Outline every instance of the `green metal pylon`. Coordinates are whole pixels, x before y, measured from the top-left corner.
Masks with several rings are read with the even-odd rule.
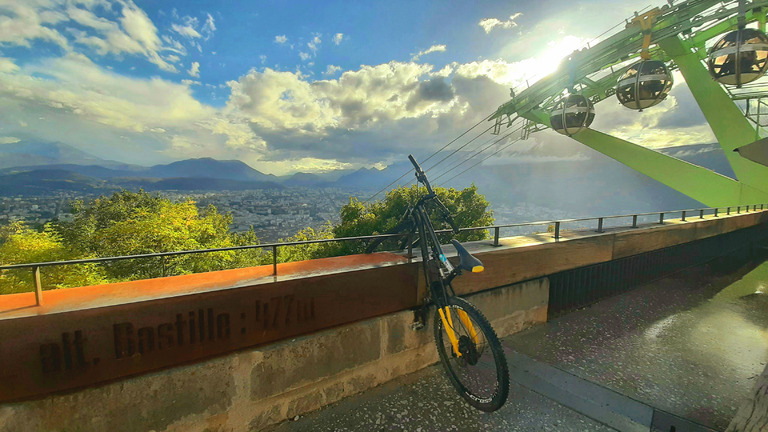
[[[659,46],[671,57],[678,67],[694,97],[725,154],[739,181],[756,189],[768,191],[768,168],[743,158],[733,150],[755,141],[756,136],[755,129],[721,86],[711,76],[699,57],[686,42],[676,36],[659,41]]]
[[[720,207],[751,204],[768,201],[768,193],[707,169],[598,131],[590,129],[585,129],[571,136],[571,138],[601,153],[690,197],[710,207]],[[543,111],[532,111],[527,113],[531,120],[550,126],[548,115]]]

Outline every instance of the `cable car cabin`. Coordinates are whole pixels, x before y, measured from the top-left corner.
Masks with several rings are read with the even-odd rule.
[[[571,94],[559,100],[550,114],[550,124],[553,129],[559,133],[570,136],[590,126],[595,117],[595,113],[593,105],[585,96],[577,94]]]
[[[634,64],[619,78],[616,90],[616,95],[620,103],[629,109],[641,110],[655,105],[665,99],[673,85],[673,79],[670,71],[664,62],[656,60],[646,60]]]
[[[768,37],[759,30],[748,28],[729,32],[711,47],[708,57],[708,67],[713,78],[722,84],[739,86],[754,81],[763,75],[768,67]]]

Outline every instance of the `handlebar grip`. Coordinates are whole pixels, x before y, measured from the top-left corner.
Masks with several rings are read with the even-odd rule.
[[[422,171],[421,167],[420,166],[411,153],[407,156],[413,165],[417,173],[421,173]]]

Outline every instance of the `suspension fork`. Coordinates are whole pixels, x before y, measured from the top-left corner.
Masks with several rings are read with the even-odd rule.
[[[441,320],[446,333],[451,343],[453,350],[457,357],[461,357],[458,344],[458,338],[454,329],[453,318],[450,308],[447,303],[436,303],[436,308]],[[468,332],[473,342],[477,345],[478,341],[477,332],[468,315],[464,310],[459,309],[457,312],[459,319]],[[440,281],[435,281],[432,286],[433,296],[440,294],[437,291],[447,292],[446,288],[442,285]]]

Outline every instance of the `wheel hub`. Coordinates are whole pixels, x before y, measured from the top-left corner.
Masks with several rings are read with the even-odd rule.
[[[464,335],[459,338],[458,343],[458,348],[460,352],[462,357],[469,365],[476,365],[479,359],[476,344],[467,336]]]

